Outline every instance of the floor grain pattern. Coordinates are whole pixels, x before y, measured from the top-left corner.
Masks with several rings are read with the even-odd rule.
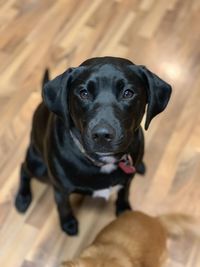
[[[142,210],[151,214],[156,214],[174,211],[200,216],[200,118],[199,114],[200,102],[200,1],[196,0],[96,0],[92,1],[88,0],[29,0],[0,0],[0,78],[1,82],[0,93],[0,267],[55,267],[61,261],[77,255],[93,238],[98,231],[108,222],[113,219],[113,202],[106,203],[102,200],[80,199],[73,200],[77,216],[80,222],[80,233],[78,237],[67,237],[60,230],[51,188],[33,181],[34,200],[26,215],[19,215],[12,205],[17,190],[19,166],[23,159],[29,136],[32,113],[41,99],[41,80],[44,69],[49,66],[53,78],[70,66],[76,66],[89,57],[108,55],[127,57],[136,63],[145,65],[173,85],[173,94],[169,105],[165,112],[153,121],[146,135],[146,146],[145,161],[148,167],[146,177],[136,176],[131,187],[130,200],[133,208]],[[195,240],[184,240],[171,246],[169,266],[184,267],[200,267],[200,243]]]

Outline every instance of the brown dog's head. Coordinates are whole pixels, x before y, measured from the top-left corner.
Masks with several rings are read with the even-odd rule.
[[[135,267],[141,267],[137,265],[133,266],[133,265],[128,255],[122,249],[112,245],[110,246],[106,246],[103,244],[100,244],[96,245],[92,245],[87,248],[81,255],[81,257],[75,260],[69,261],[64,262],[60,267]]]
[[[91,258],[87,257],[89,258],[79,259],[79,260],[63,262],[60,267],[134,267],[131,263],[126,261],[122,259],[120,261],[114,258],[109,259],[101,258],[103,259],[99,258],[95,259],[96,258]]]
[[[132,141],[133,141],[134,131],[139,127],[147,106],[145,129],[147,130],[151,121],[154,117],[165,109],[169,100],[171,93],[171,86],[143,66],[136,65],[126,59],[110,57],[89,59],[76,68],[71,68],[56,78],[45,85],[43,91],[43,99],[49,110],[55,113],[62,118],[67,127],[77,134],[84,148],[89,154],[94,153],[104,155],[121,153],[125,152]]]

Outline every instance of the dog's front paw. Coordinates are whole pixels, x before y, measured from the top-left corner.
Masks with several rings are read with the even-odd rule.
[[[78,233],[78,223],[76,219],[73,215],[71,215],[66,219],[61,221],[61,227],[64,232],[71,236],[77,235]]]
[[[18,193],[15,200],[15,206],[18,211],[22,213],[24,213],[28,208],[32,200],[32,197],[31,193],[23,195],[23,194]]]

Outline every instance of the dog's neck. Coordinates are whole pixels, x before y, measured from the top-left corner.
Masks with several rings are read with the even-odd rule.
[[[115,160],[117,159],[113,156],[105,156],[100,159],[102,160],[97,160],[90,156],[85,150],[83,146],[79,140],[74,133],[70,130],[70,135],[73,141],[83,155],[91,162],[96,166],[100,168],[100,172],[105,173],[110,173],[114,171],[118,168],[119,168],[124,172],[127,174],[134,174],[136,171],[135,167],[133,165],[133,161],[130,154],[124,154],[121,158],[120,160]]]

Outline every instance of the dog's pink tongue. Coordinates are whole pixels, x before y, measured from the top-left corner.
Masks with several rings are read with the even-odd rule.
[[[118,165],[121,170],[127,174],[132,174],[136,172],[136,171],[135,167],[131,165],[127,165],[127,163],[123,161],[120,161]]]

